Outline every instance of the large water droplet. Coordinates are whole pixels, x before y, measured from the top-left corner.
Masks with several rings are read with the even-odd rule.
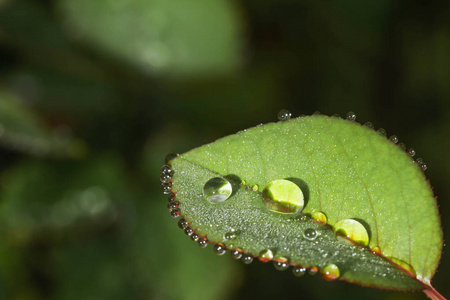
[[[316,211],[311,214],[311,218],[317,221],[318,222],[325,224],[327,224],[327,219],[326,215],[322,212],[318,211]]]
[[[214,246],[214,252],[218,255],[223,255],[226,251],[226,249],[224,245],[220,243]]]
[[[350,111],[351,112],[348,112],[346,119],[351,121],[355,121],[356,119],[356,114],[354,112]]]
[[[261,252],[259,256],[259,260],[264,263],[266,263],[273,259],[273,252],[269,249],[261,251]]]
[[[280,111],[279,110],[278,116],[278,120],[281,121],[286,121],[290,119],[291,118],[291,114],[288,110],[284,109]]]
[[[303,209],[304,203],[304,199],[303,194],[300,188],[294,183],[288,180],[274,180],[264,189],[263,194],[263,202],[266,207],[271,210],[282,213],[299,213]]]
[[[339,278],[340,276],[340,271],[338,267],[334,264],[328,264],[321,268],[320,272],[323,278],[327,280],[335,280]]]
[[[303,233],[303,237],[308,240],[313,241],[317,238],[318,234],[316,230],[312,228],[307,228]]]
[[[225,201],[231,196],[232,192],[232,187],[231,183],[227,180],[220,177],[216,177],[211,179],[206,182],[203,188],[203,195],[209,202],[214,203],[220,203]]]
[[[361,223],[356,220],[352,219],[345,219],[339,221],[334,225],[333,230],[338,236],[342,236],[348,238],[346,239],[341,239],[342,241],[347,243],[352,244],[348,239],[351,240],[354,243],[359,245],[366,246],[369,244],[369,236],[367,231],[365,227]]]
[[[284,271],[284,270],[288,269],[289,265],[289,263],[288,259],[283,257],[279,257],[273,262],[274,264],[275,269],[276,269],[280,271]]]
[[[299,277],[303,276],[306,272],[306,268],[298,266],[294,266],[296,267],[293,267],[292,271],[295,276]]]

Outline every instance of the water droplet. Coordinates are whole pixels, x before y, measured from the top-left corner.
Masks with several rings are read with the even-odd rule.
[[[211,179],[206,182],[203,188],[203,195],[209,202],[214,203],[220,203],[225,201],[231,196],[232,192],[232,188],[231,183],[227,180],[220,177],[216,177]]]
[[[387,133],[386,133],[385,129],[381,128],[380,128],[376,131],[382,135],[386,136]]]
[[[226,240],[233,240],[237,237],[237,233],[236,231],[233,231],[225,233],[225,235],[224,236]]]
[[[311,267],[308,271],[308,272],[310,275],[314,275],[318,273],[318,268],[316,267]]]
[[[294,183],[290,181],[286,180],[274,180],[264,189],[263,194],[263,203],[265,207],[273,211],[284,213],[299,213],[303,208],[304,203],[304,199],[303,194],[300,188]]]
[[[355,121],[356,119],[356,114],[353,112],[351,111],[347,113],[347,115],[346,119],[350,121]]]
[[[327,219],[326,215],[322,212],[318,211],[311,213],[311,218],[317,221],[318,222],[325,224],[327,224]]]
[[[402,142],[398,144],[401,149],[405,151],[406,151],[406,147],[407,148],[405,143]]]
[[[253,185],[252,188],[253,191],[258,191],[259,187],[258,185]]]
[[[242,257],[242,253],[238,250],[232,250],[231,252],[231,256],[236,259],[241,259]]]
[[[317,238],[318,234],[316,230],[312,228],[307,228],[303,233],[303,237],[308,240],[313,241]]]
[[[188,226],[188,222],[183,218],[179,220],[178,225],[180,229],[184,229]]]
[[[355,243],[359,245],[366,246],[369,244],[369,238],[368,233],[365,227],[361,223],[356,220],[352,219],[345,219],[337,222],[334,226],[333,230],[338,236],[343,236],[347,239],[340,239],[344,242],[351,243],[348,239]]]
[[[171,181],[171,178],[170,174],[162,174],[161,173],[160,180],[163,183],[167,183]]]
[[[367,122],[363,125],[365,126],[372,129],[374,128],[374,126],[371,122]]]
[[[423,159],[421,158],[417,158],[416,161],[419,165],[423,163]]]
[[[303,276],[306,272],[306,268],[298,266],[294,266],[292,270],[293,274],[297,277],[299,277]]]
[[[428,170],[427,169],[427,165],[425,163],[421,163],[423,164],[420,164],[420,168],[424,171]]]
[[[170,174],[172,171],[170,166],[168,165],[163,165],[161,168],[161,173],[164,174]]]
[[[398,142],[399,141],[397,136],[396,135],[392,135],[392,137],[391,135],[389,139],[394,143],[397,144]]]
[[[339,278],[340,276],[340,271],[338,267],[334,264],[327,264],[323,268],[322,267],[320,272],[323,278],[327,280],[335,280]]]
[[[265,250],[263,250],[259,255],[259,260],[264,263],[266,263],[273,259],[273,252],[269,249]]]
[[[305,215],[302,214],[297,216],[294,218],[294,220],[303,222],[307,220],[309,218]]]
[[[245,254],[244,256],[243,254],[242,260],[244,264],[249,264],[253,262],[253,257],[251,255],[247,254]]]
[[[168,201],[170,202],[175,200],[175,195],[172,193],[170,193],[168,197]]]
[[[171,212],[171,216],[174,218],[176,218],[180,216],[180,210],[176,208],[175,210],[174,208]]]
[[[214,252],[218,255],[223,255],[226,251],[226,249],[224,245],[220,243],[215,245],[214,246]]]
[[[206,238],[202,238],[197,241],[199,247],[204,248],[208,245],[207,239]]]
[[[171,186],[170,182],[168,183],[162,183],[161,185],[161,189],[164,195],[165,194],[170,194],[171,192]]]
[[[197,241],[199,239],[199,235],[195,233],[191,235],[191,239],[194,241]]]
[[[381,250],[380,247],[376,246],[371,249],[372,252],[377,254],[381,254]]]
[[[286,121],[290,119],[291,118],[291,114],[288,110],[284,109],[282,110],[280,110],[278,114],[278,120],[281,121]]]
[[[186,235],[191,236],[194,232],[194,230],[192,228],[188,227],[185,228],[185,233]]]
[[[288,259],[283,257],[279,257],[273,262],[275,269],[280,270],[278,271],[283,271],[289,268],[289,263]]]
[[[408,154],[412,157],[414,157],[416,154],[415,150],[413,148],[409,148],[411,149],[408,149]]]
[[[167,165],[168,164],[172,161],[172,160],[178,156],[179,156],[179,154],[173,153],[166,155],[165,160]]]
[[[177,201],[171,201],[170,203],[169,201],[168,207],[169,211],[171,211],[176,208],[178,208],[179,204],[179,202]]]
[[[413,267],[409,264],[402,260],[398,259],[394,257],[388,257],[390,256],[386,257],[391,260],[393,262],[398,265],[403,269],[411,274],[415,277],[416,275],[416,273]]]

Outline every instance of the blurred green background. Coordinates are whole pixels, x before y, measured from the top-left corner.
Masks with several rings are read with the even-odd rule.
[[[271,265],[258,262],[245,266],[228,255],[218,258],[209,247],[201,249],[180,231],[167,210],[167,199],[160,191],[159,173],[166,153],[179,153],[256,124],[275,121],[278,110],[286,108],[296,116],[315,112],[344,115],[350,110],[355,111],[359,122],[370,121],[415,149],[428,165],[427,174],[439,199],[443,227],[449,229],[450,157],[447,153],[450,146],[450,8],[448,0],[430,1],[345,0],[341,1],[275,0],[260,1],[198,0],[0,0],[0,299],[360,299],[426,299],[425,294],[382,291],[339,282],[326,282],[318,276],[294,277],[289,271],[277,272]],[[450,253],[446,251],[433,284],[445,296],[450,297]]]

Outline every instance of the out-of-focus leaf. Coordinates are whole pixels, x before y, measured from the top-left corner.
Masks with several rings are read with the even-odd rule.
[[[160,0],[101,0],[93,2],[88,0],[73,1],[69,0],[59,0],[57,4],[71,33],[82,41],[96,46],[105,52],[123,58],[136,66],[152,73],[176,75],[197,75],[228,72],[236,69],[241,61],[240,27],[237,13],[229,1],[223,0],[216,1],[198,0],[183,1],[179,0],[170,1]]]

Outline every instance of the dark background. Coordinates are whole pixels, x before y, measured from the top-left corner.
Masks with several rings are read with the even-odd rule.
[[[0,0],[0,299],[368,299],[426,299],[423,293],[390,292],[338,282],[326,282],[318,276],[294,277],[289,271],[278,272],[271,265],[257,262],[247,267],[228,256],[218,258],[209,247],[200,249],[183,234],[167,211],[167,201],[160,191],[159,173],[166,153],[179,153],[256,124],[275,121],[278,110],[286,108],[295,116],[317,112],[345,115],[349,111],[355,111],[359,122],[369,121],[393,134],[423,157],[428,167],[426,172],[438,197],[444,230],[449,227],[450,125],[450,9],[448,1],[422,1],[354,0],[332,1],[269,0],[265,1],[157,0]],[[447,250],[433,282],[442,295],[449,297],[450,262]]]

